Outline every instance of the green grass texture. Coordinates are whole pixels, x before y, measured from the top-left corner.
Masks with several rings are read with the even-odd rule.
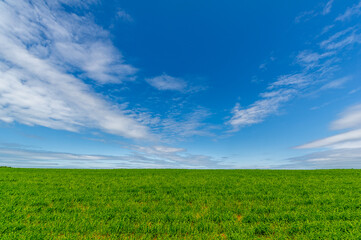
[[[32,169],[0,168],[0,239],[180,239],[361,239],[361,170],[193,170],[149,169],[145,170],[131,169],[98,170],[52,169]]]

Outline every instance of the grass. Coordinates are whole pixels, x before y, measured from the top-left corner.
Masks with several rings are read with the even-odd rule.
[[[85,170],[0,168],[0,239],[361,239],[361,170],[316,170],[312,171],[250,170]]]

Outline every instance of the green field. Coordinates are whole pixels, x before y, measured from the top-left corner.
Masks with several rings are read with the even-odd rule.
[[[24,169],[0,168],[0,239],[361,239],[361,170],[324,170],[302,171],[278,170],[78,170],[56,169]]]

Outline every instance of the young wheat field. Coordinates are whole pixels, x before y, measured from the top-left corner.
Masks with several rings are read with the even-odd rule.
[[[81,170],[59,169],[28,169],[0,168],[0,240],[11,239],[361,239],[361,170],[314,170],[310,171],[272,170]]]

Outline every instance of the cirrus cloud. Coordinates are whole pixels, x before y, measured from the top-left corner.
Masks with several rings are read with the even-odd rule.
[[[130,65],[125,63],[121,53],[115,49],[108,37],[109,33],[93,22],[89,16],[66,12],[63,9],[63,4],[69,4],[73,5],[78,2],[77,7],[83,7],[89,4],[82,1],[22,1],[0,1],[0,120],[11,123],[15,121],[27,125],[37,125],[57,129],[76,131],[85,128],[93,128],[130,138],[146,138],[151,137],[148,128],[123,112],[120,108],[105,101],[101,95],[95,93],[89,85],[85,84],[84,80],[90,79],[96,81],[100,84],[117,83],[126,80],[132,80],[135,76],[136,69]]]

